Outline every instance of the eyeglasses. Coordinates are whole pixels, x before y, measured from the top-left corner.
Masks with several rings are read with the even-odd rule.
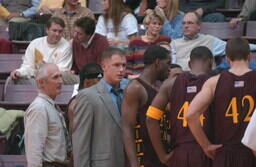
[[[190,25],[196,24],[196,22],[189,21],[187,22],[182,22],[183,25],[187,24]]]

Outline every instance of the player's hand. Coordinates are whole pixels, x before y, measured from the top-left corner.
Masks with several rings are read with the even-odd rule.
[[[212,144],[204,148],[203,149],[203,150],[207,156],[208,157],[211,159],[214,159],[216,152],[216,150],[223,146],[222,144],[217,144],[219,145],[215,144]]]
[[[20,72],[16,71],[12,71],[10,75],[10,77],[14,80],[18,79],[20,76]]]
[[[231,28],[235,28],[240,21],[242,21],[242,18],[234,18],[230,20],[229,24]]]
[[[169,153],[164,156],[160,159],[161,163],[162,163],[168,166],[168,163],[173,154],[173,151]]]

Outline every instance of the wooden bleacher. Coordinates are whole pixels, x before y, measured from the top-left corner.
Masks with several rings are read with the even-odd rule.
[[[8,26],[0,26],[0,37],[5,39],[8,40],[9,38],[8,30]]]
[[[0,155],[0,167],[26,167],[27,165],[26,159],[25,155]]]
[[[24,85],[12,84],[8,84],[6,87],[6,89],[3,94],[3,99],[4,100],[0,101],[0,106],[7,109],[15,109],[26,110],[29,105],[34,99],[37,95],[38,93],[37,89],[35,85]],[[55,102],[61,107],[63,111],[66,111],[67,109],[67,105],[72,95],[74,86],[72,85],[63,85],[62,88],[61,94],[56,97]]]
[[[223,40],[227,40],[231,38],[238,37],[242,37],[244,34],[245,23],[243,22],[239,23],[235,28],[231,28],[229,24],[229,22],[217,22],[215,23],[203,22],[201,26],[201,28],[200,32],[203,34],[209,34],[219,38]]]
[[[244,38],[246,38],[249,42],[256,43],[256,21],[247,21],[246,24],[246,29]]]
[[[20,67],[22,63],[22,56],[25,54],[0,54],[0,79],[4,79],[4,80],[9,76],[12,71]]]

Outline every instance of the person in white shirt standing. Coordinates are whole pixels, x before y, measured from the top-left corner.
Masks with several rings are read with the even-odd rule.
[[[69,163],[69,157],[71,150],[71,141],[66,127],[65,120],[59,107],[55,104],[54,100],[57,95],[61,93],[61,89],[63,82],[60,71],[55,64],[41,64],[37,72],[36,79],[38,90],[38,95],[30,105],[25,113],[24,121],[25,133],[24,131],[25,141],[25,147],[27,162],[27,167],[67,167]]]
[[[250,148],[255,156],[256,156],[256,142],[255,138],[256,134],[256,110],[255,110],[247,127],[244,135],[242,139],[242,143],[246,146]]]
[[[39,65],[45,63],[51,63],[56,64],[62,73],[63,77],[64,83],[76,83],[76,80],[77,79],[73,79],[73,76],[70,70],[72,65],[72,51],[70,43],[63,38],[63,30],[65,26],[64,21],[60,18],[56,17],[52,17],[46,24],[46,30],[47,36],[38,38],[31,42],[26,50],[25,54],[23,58],[23,62],[20,68],[13,71],[10,76],[14,80],[19,82],[16,83],[21,83],[28,79],[33,79],[37,70]]]

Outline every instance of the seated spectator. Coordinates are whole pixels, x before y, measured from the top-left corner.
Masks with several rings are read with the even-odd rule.
[[[215,13],[216,9],[219,8],[224,8],[225,4],[225,0],[180,0],[180,10],[184,12],[189,12],[193,11],[197,12],[202,19],[203,22],[223,22],[225,21],[225,17],[223,14],[219,13]]]
[[[62,8],[64,5],[64,0],[41,0],[40,4],[38,8],[38,13],[43,14],[48,14],[52,13],[55,9],[60,8]],[[85,2],[84,0],[79,0],[79,1],[81,5],[81,6],[86,7]]]
[[[199,46],[204,46],[208,47],[211,51],[214,57],[217,56],[224,56],[225,52],[226,42],[216,37],[209,35],[200,34],[200,26],[201,28],[200,16],[195,12],[189,12],[184,16],[183,21],[183,37],[172,41],[171,43],[172,51],[172,55],[174,59],[173,63],[179,64],[185,72],[189,70],[188,62],[189,60],[189,56],[192,49]],[[256,45],[251,44],[250,46],[251,50],[256,50]]]
[[[95,62],[100,63],[100,57],[102,53],[105,49],[109,47],[108,41],[107,41],[106,37],[99,34],[94,33],[95,29],[95,24],[96,24],[94,20],[88,17],[83,17],[75,21],[73,30],[74,32],[74,38],[72,42],[73,56],[73,62],[72,71],[73,69],[77,75],[84,65],[91,62]]]
[[[83,67],[79,73],[80,82],[74,86],[74,91],[73,96],[68,105],[68,114],[69,126],[69,130],[70,134],[72,134],[73,114],[73,112],[75,104],[75,98],[78,91],[82,90],[82,89],[90,87],[98,83],[99,81],[103,76],[103,72],[101,68],[101,66],[96,63],[92,62],[93,63],[89,63],[84,66]]]
[[[246,20],[256,20],[256,1],[254,0],[245,0],[245,1],[243,5],[242,11],[240,13],[237,18],[235,18],[231,19],[229,23],[230,23],[230,26],[234,28],[238,23],[238,22]]]
[[[34,80],[30,80],[35,77],[36,70],[37,71],[40,64],[49,63],[56,64],[62,73],[64,83],[69,83],[78,82],[78,78],[73,82],[73,76],[70,71],[72,64],[72,52],[71,48],[70,43],[63,38],[62,37],[63,30],[65,26],[64,21],[60,18],[56,17],[52,17],[46,25],[46,30],[47,36],[38,38],[31,42],[26,50],[25,54],[23,58],[23,62],[20,68],[15,70],[11,74],[11,78],[19,83],[34,83]]]
[[[66,26],[64,30],[64,33],[63,37],[68,40],[69,40],[72,38],[73,34],[72,35],[73,29],[73,25],[76,20],[82,17],[89,17],[95,20],[93,12],[88,8],[80,6],[82,5],[77,1],[79,0],[64,0],[65,4],[63,8],[57,9],[53,12],[53,16],[59,17],[63,19],[64,21]]]
[[[129,45],[129,49],[130,53],[127,57],[127,74],[130,75],[135,75],[140,73],[144,69],[144,65],[143,60],[145,50],[150,46],[158,43],[164,41],[170,43],[171,40],[169,36],[160,35],[161,28],[164,22],[164,18],[161,14],[156,11],[150,9],[146,11],[146,15],[143,21],[144,26],[146,27],[146,31],[145,35],[136,37],[131,41]]]
[[[135,37],[138,31],[138,27],[136,18],[133,16],[129,8],[126,7],[123,1],[124,0],[103,0],[102,3],[104,14],[100,16],[97,23],[95,32],[104,36],[106,36],[111,46],[115,46],[119,47],[124,48],[128,46],[130,40],[134,37]]]
[[[29,21],[32,16],[36,14],[36,10],[38,7],[40,0],[17,0],[19,1],[11,0],[0,0],[0,25],[7,25],[9,21],[20,22],[24,22]]]
[[[180,11],[179,10],[179,0],[158,0],[157,3],[157,5],[155,9],[162,13],[165,17],[165,19],[164,23],[162,27],[161,34],[169,36],[172,39],[176,39],[182,37],[182,19],[184,15],[184,13]]]

